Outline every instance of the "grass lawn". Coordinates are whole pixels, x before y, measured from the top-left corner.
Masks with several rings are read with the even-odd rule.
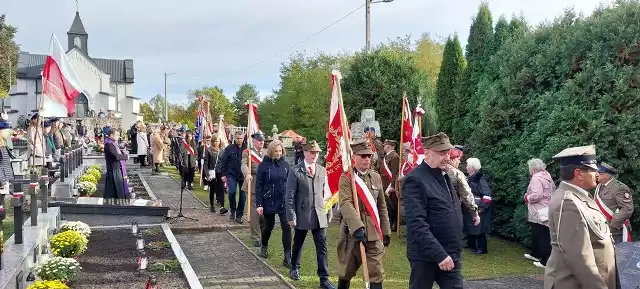
[[[14,232],[13,219],[13,208],[10,203],[11,198],[9,197],[11,196],[5,196],[5,202],[4,206],[5,210],[5,218],[2,222],[2,226],[3,238],[2,243],[6,242],[6,240],[12,236]]]
[[[516,244],[496,238],[489,237],[489,254],[483,255],[474,255],[468,250],[463,251],[463,275],[465,279],[485,279],[508,276],[521,275],[534,275],[543,274],[545,270],[534,267],[531,262],[523,258],[524,248]],[[386,250],[386,254],[383,261],[385,272],[385,288],[407,288],[410,268],[406,255],[406,241],[393,234],[391,244]],[[298,289],[317,288],[319,280],[316,274],[317,262],[316,264],[315,249],[312,236],[309,232],[305,241],[301,262],[300,281],[291,281]],[[282,265],[283,251],[281,244],[281,231],[277,224],[270,240],[268,263],[282,274],[288,278],[290,272]],[[332,282],[337,283],[337,256],[338,226],[332,225],[328,231],[329,268]],[[252,241],[248,230],[233,231],[248,247],[252,247]],[[352,280],[356,288],[363,288],[362,275],[360,270],[359,275]]]
[[[190,190],[199,200],[203,202],[208,206],[209,202],[209,191],[205,191],[199,184],[200,176],[199,172],[196,171],[194,179],[194,190]],[[159,169],[162,172],[169,173],[169,176],[178,182],[180,182],[181,178],[179,173],[174,166],[169,165]],[[229,204],[228,198],[228,194],[225,194],[225,207],[228,208]]]

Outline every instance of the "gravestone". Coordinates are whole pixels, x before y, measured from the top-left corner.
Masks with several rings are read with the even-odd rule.
[[[363,109],[361,112],[360,122],[355,122],[351,124],[351,130],[352,138],[355,140],[364,138],[364,127],[374,127],[376,132],[376,137],[381,137],[381,134],[379,122],[375,118],[375,110],[371,109]]]
[[[617,267],[620,279],[621,289],[636,289],[640,288],[640,242],[635,242],[631,243],[621,243],[616,245],[616,259]]]

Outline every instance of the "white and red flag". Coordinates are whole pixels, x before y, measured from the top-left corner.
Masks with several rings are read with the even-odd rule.
[[[39,114],[43,117],[67,117],[73,114],[75,110],[75,101],[82,91],[83,87],[77,75],[73,69],[64,51],[56,37],[52,34],[49,51],[44,66],[42,74],[42,94]]]
[[[332,82],[331,87],[331,96],[329,112],[329,117],[327,125],[327,143],[326,170],[327,174],[325,188],[325,198],[329,197],[325,205],[325,210],[328,212],[334,204],[338,203],[339,180],[342,174],[348,170],[351,160],[347,150],[348,142],[351,138],[343,106],[340,83],[341,77],[340,71],[334,70],[331,75]]]
[[[252,160],[260,165],[263,159],[261,155],[254,150],[253,143],[250,138],[254,134],[260,132],[258,120],[257,105],[252,103],[247,103],[246,106],[248,110],[248,127],[247,131],[248,135],[247,142],[247,149],[249,152]]]

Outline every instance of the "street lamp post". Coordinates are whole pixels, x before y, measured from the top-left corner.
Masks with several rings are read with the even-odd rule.
[[[366,30],[366,40],[365,49],[367,52],[370,51],[371,47],[371,19],[370,15],[371,9],[371,4],[376,3],[388,3],[394,1],[392,0],[382,0],[374,1],[370,0],[366,0],[365,4]]]
[[[167,80],[168,76],[176,74],[174,73],[166,73],[165,71],[164,76],[164,117],[165,123],[168,123],[168,111],[167,92]]]

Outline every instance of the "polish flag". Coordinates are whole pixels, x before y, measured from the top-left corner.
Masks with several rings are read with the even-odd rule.
[[[39,114],[43,117],[67,117],[73,114],[75,109],[75,100],[80,94],[83,89],[81,82],[73,69],[64,51],[56,37],[52,33],[49,52],[46,58],[42,74],[42,81],[43,87]]]

